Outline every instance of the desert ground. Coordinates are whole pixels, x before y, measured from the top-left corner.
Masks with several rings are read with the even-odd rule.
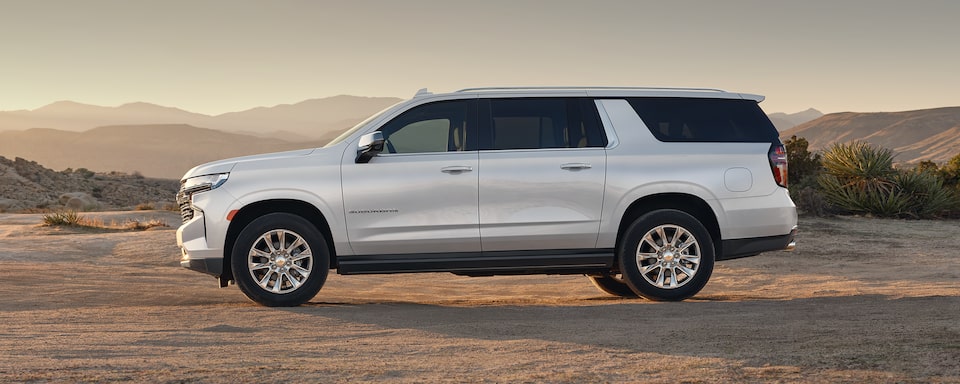
[[[180,221],[175,212],[122,212],[89,214],[108,221],[129,218],[165,220],[172,227],[139,232],[40,227],[40,214],[0,214],[0,382],[264,382],[705,382],[960,382],[960,224],[956,221],[908,221],[847,217],[802,219],[798,249],[719,263],[710,282],[700,294],[684,302],[662,303],[605,296],[583,276],[462,277],[446,274],[343,276],[332,274],[318,296],[306,306],[282,309],[260,307],[245,298],[235,286],[219,289],[214,278],[180,268],[173,227]]]

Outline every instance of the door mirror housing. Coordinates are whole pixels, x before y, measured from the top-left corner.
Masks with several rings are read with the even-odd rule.
[[[367,163],[374,157],[380,153],[383,149],[385,140],[381,131],[376,131],[371,133],[366,134],[361,137],[358,143],[357,154],[355,160],[356,163]]]

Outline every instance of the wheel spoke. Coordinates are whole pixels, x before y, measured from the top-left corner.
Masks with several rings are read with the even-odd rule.
[[[290,260],[294,262],[299,261],[305,259],[311,259],[312,255],[309,250],[305,250],[307,251],[302,252],[295,256],[291,256]]]
[[[274,232],[267,232],[261,236],[261,240],[265,243],[268,250],[268,253],[272,253],[276,251],[277,250],[273,245],[273,239],[272,239]]]
[[[659,237],[661,246],[665,246],[669,244],[665,233],[665,228],[664,226],[660,226],[656,228],[656,233]]]
[[[297,237],[295,241],[290,245],[284,248],[284,250],[288,253],[292,254],[295,249],[306,243],[301,239],[303,238]]]
[[[658,263],[654,263],[640,268],[640,272],[645,275],[656,268],[660,268],[661,267]]]
[[[680,261],[684,262],[688,262],[695,265],[699,265],[700,261],[700,257],[695,255],[680,255]]]
[[[640,249],[643,249],[642,244],[645,243],[649,244],[653,249],[655,252],[659,252],[661,248],[652,237],[653,233],[647,233],[647,234],[642,241]]]
[[[268,286],[270,278],[273,273],[272,271],[268,271],[264,274],[262,279],[258,280],[258,285],[262,288],[266,290],[270,290]]]
[[[291,289],[297,289],[300,285],[301,283],[286,271],[281,274],[286,277],[286,279],[290,282],[291,286]]]
[[[678,283],[677,275],[676,272],[676,268],[669,268],[670,274],[669,284],[669,288],[676,288]]]
[[[270,267],[268,263],[250,263],[249,267],[251,271],[258,270],[267,269],[271,268]]]
[[[253,257],[257,257],[269,259],[271,254],[267,253],[255,248],[252,248],[250,256]]]
[[[282,283],[284,275],[284,274],[277,272],[276,274],[277,278],[276,279],[273,288],[272,286],[272,291],[275,293],[280,293],[282,287]]]
[[[293,264],[291,268],[297,271],[301,275],[303,279],[305,279],[309,276],[310,272],[310,270],[304,268],[298,265],[294,264]]]
[[[665,269],[661,267],[658,272],[657,278],[655,282],[655,285],[662,288],[664,285],[665,273]]]
[[[639,251],[637,255],[640,260],[652,259],[656,259],[658,257],[656,253],[639,253]]]
[[[688,276],[688,278],[689,278],[693,277],[696,272],[695,270],[681,265],[677,265],[679,266],[675,267]]]

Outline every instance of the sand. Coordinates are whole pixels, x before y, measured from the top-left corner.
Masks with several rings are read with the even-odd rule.
[[[960,382],[960,224],[956,221],[906,221],[863,218],[802,219],[798,250],[717,263],[713,278],[697,297],[674,304],[611,297],[597,291],[584,276],[459,277],[449,274],[417,274],[346,276],[332,274],[319,294],[306,306],[282,309],[260,307],[245,298],[235,286],[219,289],[214,278],[180,268],[173,227],[136,233],[39,227],[40,215],[0,214],[0,382],[90,381],[201,382],[598,382]],[[160,218],[174,226],[180,221],[176,212],[123,212],[98,214],[105,220]]]

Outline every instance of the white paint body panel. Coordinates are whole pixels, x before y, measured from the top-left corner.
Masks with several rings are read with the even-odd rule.
[[[538,89],[477,91],[421,96],[393,106],[348,133],[342,140],[323,148],[223,160],[194,167],[183,178],[229,172],[229,179],[219,188],[192,196],[197,215],[177,229],[177,239],[187,258],[223,258],[229,213],[260,201],[277,199],[298,200],[316,207],[328,222],[338,257],[361,255],[591,248],[614,249],[621,218],[632,203],[646,196],[664,193],[688,194],[704,201],[715,214],[722,238],[716,241],[787,235],[797,225],[796,210],[785,189],[776,185],[766,156],[770,143],[669,143],[657,141],[624,97],[693,97],[762,100],[762,96],[702,90]],[[354,164],[358,139],[414,106],[441,100],[510,97],[562,97],[598,97],[596,104],[609,143],[606,148],[482,151],[403,155],[380,155],[367,164]],[[441,169],[452,166],[472,168],[464,173],[443,173]],[[589,168],[568,171],[560,166],[572,163],[589,164]]]

